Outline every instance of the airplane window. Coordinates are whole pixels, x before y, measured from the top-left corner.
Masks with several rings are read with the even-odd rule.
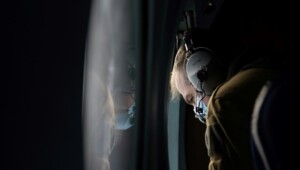
[[[181,7],[180,1],[171,1],[163,5],[153,2],[142,3],[137,0],[126,0],[122,1],[112,0],[93,0],[91,7],[87,44],[86,49],[83,120],[84,127],[84,163],[85,169],[92,170],[104,169],[108,170],[147,169],[179,169],[178,162],[182,162],[180,158],[185,156],[182,148],[177,149],[182,143],[182,135],[178,136],[181,127],[180,120],[179,102],[170,105],[172,111],[168,114],[168,79],[175,39],[178,11]]]

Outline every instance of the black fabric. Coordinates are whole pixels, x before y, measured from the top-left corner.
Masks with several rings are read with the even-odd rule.
[[[297,136],[298,134],[297,129],[299,129],[298,125],[298,121],[297,117],[300,111],[297,107],[299,103],[297,99],[300,93],[297,89],[300,84],[300,78],[295,70],[297,68],[289,68],[283,72],[280,76],[271,82],[271,86],[267,93],[267,94],[259,111],[260,112],[258,122],[258,135],[261,140],[262,144],[264,150],[271,169],[292,169],[297,164],[298,158],[290,154],[295,153],[299,153],[299,146],[300,140]],[[256,170],[262,170],[266,168],[263,166],[261,158],[257,151],[257,147],[253,142],[253,159],[255,160]]]

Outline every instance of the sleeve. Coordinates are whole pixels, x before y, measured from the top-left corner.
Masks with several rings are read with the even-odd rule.
[[[224,142],[221,137],[222,133],[221,129],[218,124],[215,124],[207,126],[205,137],[208,151],[208,155],[210,158],[210,160],[208,168],[210,170],[230,170],[234,169],[231,164],[229,159],[226,153],[226,150]]]
[[[245,119],[246,116],[238,113],[243,113],[238,109],[239,102],[226,99],[216,98],[210,101],[208,108],[208,113],[206,122],[207,126],[205,137],[207,147],[208,151],[208,156],[210,157],[209,170],[228,170],[251,169],[251,153],[248,142],[249,141],[247,125],[247,119]]]

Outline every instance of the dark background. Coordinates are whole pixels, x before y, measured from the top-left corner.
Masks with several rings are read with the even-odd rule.
[[[44,170],[51,169],[55,170],[66,169],[83,169],[82,128],[81,118],[84,68],[84,54],[90,4],[90,0],[81,0],[55,1],[49,0],[13,1],[2,4],[2,36],[1,75],[2,107],[1,111],[3,128],[4,132],[2,138],[2,160],[1,169]]]

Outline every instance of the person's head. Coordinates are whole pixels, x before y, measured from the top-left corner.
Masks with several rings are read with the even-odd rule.
[[[207,105],[209,100],[209,96],[213,93],[214,89],[224,80],[220,77],[223,77],[219,67],[212,53],[209,52],[208,49],[202,49],[194,53],[188,52],[183,44],[178,50],[175,59],[173,67],[171,74],[170,84],[172,97],[173,101],[177,97],[182,96],[186,103],[193,106],[194,108],[195,117],[205,124],[206,120],[207,112]]]
[[[213,56],[207,56],[206,53],[200,55],[195,53],[193,54],[187,52],[183,44],[178,50],[174,61],[173,68],[171,73],[170,84],[172,99],[178,98],[178,97],[182,96],[186,103],[195,107],[196,101],[197,93],[201,95],[205,104],[207,104],[209,97],[213,92],[216,87],[223,82],[223,75],[219,66],[215,60]],[[199,73],[204,77],[199,78]]]

